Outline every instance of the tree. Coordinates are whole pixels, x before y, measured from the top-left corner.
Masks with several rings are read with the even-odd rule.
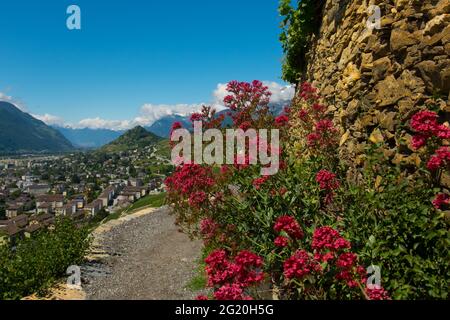
[[[73,176],[72,174],[71,181],[71,182],[75,184],[79,184],[81,181],[81,180],[78,175],[74,174]]]

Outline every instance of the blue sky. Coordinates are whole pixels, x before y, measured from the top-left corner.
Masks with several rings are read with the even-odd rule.
[[[234,79],[248,81],[255,79],[280,83],[282,51],[278,39],[280,19],[277,10],[278,0],[230,0],[226,1],[206,0],[146,0],[71,0],[46,0],[40,1],[17,0],[0,2],[0,34],[2,45],[0,51],[0,93],[17,101],[29,112],[36,115],[49,115],[60,118],[54,121],[77,123],[84,119],[122,120],[145,116],[153,107],[159,110],[165,104],[169,110],[175,104],[195,105],[199,103],[208,103],[218,99],[212,95],[218,85]],[[82,30],[69,31],[66,27],[66,9],[71,3],[81,7]]]

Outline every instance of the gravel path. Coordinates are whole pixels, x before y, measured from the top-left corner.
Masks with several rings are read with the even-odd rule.
[[[93,261],[82,267],[83,287],[86,293],[87,299],[100,300],[130,299],[134,300],[173,299],[193,299],[198,295],[185,287],[195,273],[201,249],[201,241],[192,241],[184,234],[180,233],[174,223],[174,218],[170,216],[167,208],[163,207],[152,212],[122,223],[103,233],[97,245],[97,250],[108,252],[98,261]]]

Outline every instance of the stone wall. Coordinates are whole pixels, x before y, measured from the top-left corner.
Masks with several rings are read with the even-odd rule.
[[[430,98],[438,98],[438,104],[444,114],[449,114],[450,64],[450,1],[446,0],[327,0],[324,7],[322,24],[319,35],[314,39],[312,47],[308,56],[307,79],[317,87],[329,106],[329,111],[334,113],[336,124],[340,125],[343,136],[341,143],[341,157],[357,165],[363,162],[363,153],[367,143],[384,141],[386,146],[385,154],[395,162],[417,163],[419,157],[408,148],[411,137],[407,124],[412,114],[426,105]],[[381,29],[370,30],[366,24],[371,12],[367,9],[371,5],[379,5],[382,14]]]

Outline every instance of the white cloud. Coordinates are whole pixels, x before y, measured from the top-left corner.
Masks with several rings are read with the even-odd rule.
[[[48,114],[40,115],[32,114],[33,117],[37,119],[42,121],[48,125],[52,125],[63,126],[64,124],[64,119],[60,117]]]
[[[264,82],[264,84],[270,89],[268,90],[272,92],[271,101],[273,103],[278,103],[287,102],[293,99],[293,98],[295,94],[295,87],[291,85],[287,86],[283,86],[278,83],[274,82]]]
[[[196,112],[200,111],[203,105],[210,105],[218,111],[224,110],[223,101],[224,97],[229,94],[226,90],[227,85],[219,83],[212,94],[212,102],[204,104],[203,103],[195,104],[144,104],[139,110],[138,116],[130,120],[112,120],[104,119],[99,117],[83,119],[77,123],[66,123],[62,117],[48,114],[40,115],[33,115],[33,116],[49,125],[54,125],[68,127],[78,129],[84,128],[97,129],[126,130],[134,127],[138,125],[144,126],[148,126],[152,124],[156,121],[168,115],[177,115],[186,116]],[[272,93],[271,103],[280,103],[287,102],[293,98],[295,92],[295,88],[291,86],[284,86],[278,83],[265,81],[264,83]],[[0,92],[0,100],[13,101],[13,98]]]
[[[272,94],[271,99],[271,103],[277,103],[288,102],[294,97],[295,93],[295,87],[290,85],[284,86],[276,82],[263,81],[263,84],[268,87],[268,89]],[[227,84],[219,83],[213,93],[214,101],[214,105],[223,105],[223,99],[229,94],[226,89]]]
[[[76,124],[68,124],[67,126],[74,128],[81,128],[100,129],[121,130],[125,130],[130,129],[133,125],[133,121],[125,120],[107,120],[98,117],[94,118],[83,119]]]
[[[162,118],[169,115],[177,115],[186,116],[196,112],[200,111],[204,104],[177,104],[173,105],[159,104],[158,105],[152,104],[146,104],[141,107],[140,112],[140,116],[135,119],[135,121],[144,125],[149,125]]]

